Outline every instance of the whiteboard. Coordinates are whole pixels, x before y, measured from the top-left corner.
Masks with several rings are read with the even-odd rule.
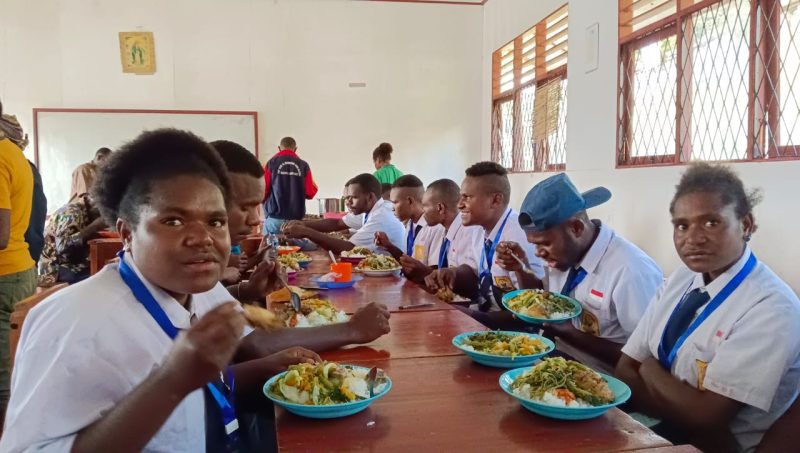
[[[208,141],[224,139],[238,143],[257,155],[257,112],[245,112],[129,110],[73,109],[34,109],[34,158],[42,176],[44,191],[48,201],[48,211],[52,212],[68,202],[72,172],[78,166],[92,160],[97,149],[105,147],[115,150],[144,131],[166,127],[188,130]]]

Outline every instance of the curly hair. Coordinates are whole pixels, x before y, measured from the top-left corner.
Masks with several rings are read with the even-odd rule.
[[[133,140],[127,143],[117,152],[111,154],[101,168],[92,189],[92,196],[107,224],[114,225],[119,218],[138,224],[140,208],[148,203],[155,182],[184,175],[194,175],[206,178],[220,189],[227,205],[230,189],[230,183],[225,164],[218,154],[209,144],[190,132],[173,129],[160,129],[144,132]]]
[[[218,153],[224,162],[229,172],[246,174],[258,178],[263,178],[265,173],[264,170],[255,155],[239,144],[228,140],[218,140],[209,143]]]
[[[466,169],[465,173],[467,177],[480,178],[485,178],[485,193],[501,193],[504,197],[507,204],[510,200],[511,189],[507,169],[498,163],[487,161],[483,161],[475,164]]]
[[[670,213],[673,214],[676,201],[681,197],[688,194],[699,192],[715,193],[719,195],[725,206],[733,204],[736,215],[740,219],[751,213],[753,209],[762,199],[759,189],[747,191],[742,181],[736,173],[728,167],[723,165],[714,165],[703,162],[691,164],[677,184],[675,194],[670,204]]]
[[[393,152],[393,148],[391,144],[385,142],[378,145],[373,152],[372,156],[374,161],[387,162],[391,161],[392,154]]]

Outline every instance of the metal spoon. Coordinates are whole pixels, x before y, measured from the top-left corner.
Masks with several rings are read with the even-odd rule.
[[[332,263],[337,263],[337,261],[333,252],[329,250],[328,252]]]
[[[523,272],[530,274],[535,276],[535,272],[532,269],[529,263],[525,262],[515,254],[513,253],[509,253],[522,267],[523,265]]]
[[[301,308],[302,308],[300,296],[292,290],[288,283],[284,274],[280,270],[277,273],[279,279],[284,286],[290,294],[290,302],[293,309],[297,314],[301,313]]]
[[[373,398],[375,394],[374,392],[374,388],[377,381],[384,381],[384,374],[383,370],[377,367],[372,367],[369,371],[367,375],[367,381],[369,392],[370,398]]]

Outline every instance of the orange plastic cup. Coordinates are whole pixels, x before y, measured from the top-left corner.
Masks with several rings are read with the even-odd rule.
[[[348,262],[338,262],[331,264],[331,272],[333,272],[342,275],[334,280],[337,282],[348,282],[352,280],[352,264]]]

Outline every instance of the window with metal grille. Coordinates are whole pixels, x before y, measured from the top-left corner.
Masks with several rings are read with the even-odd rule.
[[[618,162],[619,166],[677,164],[692,160],[739,161],[788,159],[800,159],[800,4],[800,0],[619,0],[620,43],[618,123]]]
[[[568,43],[568,6],[564,6],[492,54],[492,91],[493,99],[491,147],[492,159],[514,172],[549,171],[564,169],[566,162],[566,102]]]

